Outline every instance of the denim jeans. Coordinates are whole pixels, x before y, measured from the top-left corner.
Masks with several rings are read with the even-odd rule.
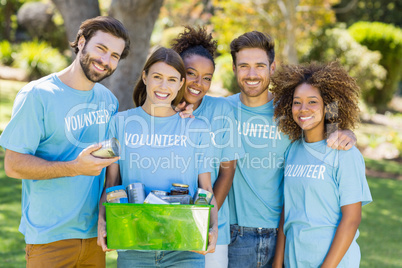
[[[186,251],[146,251],[127,250],[123,251],[118,251],[117,268],[131,268],[154,267],[163,268],[167,267],[184,268],[205,268],[205,259],[204,255],[192,252]]]
[[[277,228],[261,228],[243,227],[236,225],[230,225],[231,235],[231,242],[229,245],[229,268],[265,268],[272,267],[272,264],[275,252],[277,235]]]
[[[209,253],[205,255],[205,268],[228,268],[228,245],[216,245],[215,252],[213,253]]]

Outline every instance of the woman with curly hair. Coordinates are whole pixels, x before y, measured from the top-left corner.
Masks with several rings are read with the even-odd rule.
[[[236,129],[236,124],[233,111],[230,105],[225,99],[208,96],[206,94],[210,88],[213,75],[215,68],[214,56],[216,49],[216,44],[211,35],[203,28],[199,28],[185,27],[185,30],[173,41],[172,48],[179,53],[183,60],[186,70],[186,82],[184,94],[184,99],[186,103],[193,104],[193,116],[204,121],[210,126],[210,132],[214,148],[214,155],[212,165],[211,182],[212,180],[214,193],[218,206],[218,230],[219,234],[215,253],[206,255],[205,262],[205,267],[228,267],[228,245],[230,241],[229,208],[227,199],[227,195],[231,187],[236,167],[237,159],[243,157],[244,153]]]
[[[356,240],[359,234],[358,229],[361,219],[361,206],[372,202],[370,191],[366,180],[364,160],[357,148],[346,151],[334,150],[326,146],[325,138],[337,129],[350,129],[355,127],[359,120],[359,88],[356,83],[336,61],[328,64],[286,65],[273,77],[273,87],[275,114],[280,130],[289,136],[292,142],[285,154],[284,189],[284,206],[278,236],[274,267],[289,267],[359,267],[360,259],[360,250]]]

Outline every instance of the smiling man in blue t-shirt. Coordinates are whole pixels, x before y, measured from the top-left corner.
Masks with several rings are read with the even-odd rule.
[[[98,202],[104,184],[104,168],[119,159],[101,159],[93,157],[91,153],[101,147],[93,144],[105,140],[111,116],[117,112],[118,102],[115,96],[105,87],[97,82],[111,75],[117,67],[119,60],[127,56],[130,43],[127,31],[119,21],[110,17],[97,17],[83,22],[80,27],[76,40],[71,44],[78,56],[70,66],[58,73],[52,74],[30,83],[20,90],[14,102],[11,120],[0,137],[0,145],[6,149],[5,158],[5,171],[9,177],[22,179],[22,215],[19,230],[25,235],[27,267],[79,267],[85,265],[93,267],[105,267],[105,255],[97,243]]]

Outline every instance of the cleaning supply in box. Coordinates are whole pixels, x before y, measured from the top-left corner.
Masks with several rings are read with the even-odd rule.
[[[188,195],[172,195],[160,196],[160,198],[172,204],[193,204],[193,200],[191,196],[187,194]]]
[[[137,183],[132,183],[127,186],[126,188],[128,196],[128,202],[131,203],[135,203],[140,204],[144,202],[145,198],[145,191],[144,184],[139,182],[135,182]]]
[[[170,195],[182,195],[189,194],[189,185],[185,184],[177,183],[172,183],[171,192],[170,190]]]
[[[196,200],[197,200],[200,193],[205,194],[206,194],[206,199],[209,204],[210,204],[213,197],[213,193],[201,188],[198,188],[196,193],[195,194],[193,199]]]
[[[123,185],[120,185],[116,186],[110,187],[106,189],[107,198],[107,202],[110,203],[128,203],[128,199],[127,194]]]
[[[165,201],[158,196],[152,193],[152,192],[150,193],[149,193],[147,197],[145,199],[143,203],[146,204],[170,204],[169,202]]]
[[[195,200],[194,204],[197,205],[207,205],[209,204],[206,198],[206,194],[205,193],[201,193],[198,195],[198,199],[196,200]]]

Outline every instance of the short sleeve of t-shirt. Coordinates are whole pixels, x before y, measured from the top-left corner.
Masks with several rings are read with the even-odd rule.
[[[119,118],[118,114],[114,114],[116,115],[112,116],[110,121],[109,128],[107,134],[107,138],[109,139],[114,138],[118,139],[120,143],[124,141],[122,140],[120,140],[118,136],[117,127],[118,118]]]
[[[5,148],[20,153],[33,155],[35,152],[40,142],[41,138],[44,134],[44,123],[43,125],[44,112],[42,103],[35,94],[35,89],[33,88],[28,90],[22,89],[16,97],[12,112],[13,115],[11,120],[3,132],[0,138],[0,145]]]
[[[293,144],[295,143],[291,143],[287,148],[284,153],[284,166],[286,166],[286,159],[287,159],[289,155],[291,150],[292,150],[291,147],[292,149],[292,144]],[[298,143],[301,141],[296,141],[296,143]]]
[[[244,157],[245,153],[242,145],[240,136],[237,130],[237,126],[233,110],[227,102],[227,110],[224,116],[223,121],[223,128],[217,131],[223,131],[221,146],[223,146],[222,151],[222,161],[227,161],[236,160]]]
[[[362,205],[366,205],[372,201],[372,199],[368,184],[365,175],[365,165],[364,160],[361,154],[357,148],[353,147],[353,148],[347,151],[340,151],[339,160],[339,167],[337,171],[337,181],[339,188],[340,202],[340,206],[343,206],[359,202],[362,202]]]
[[[118,141],[120,145],[120,155],[124,154],[123,153],[124,148],[125,144],[124,136],[125,116],[126,113],[127,115],[127,111],[123,112],[117,113],[116,114],[112,116],[110,122],[107,134],[107,139],[109,139],[116,138]],[[118,160],[114,163],[119,164],[119,160]]]
[[[195,152],[196,163],[198,170],[198,174],[200,174],[208,172],[212,172],[211,160],[213,156],[213,147],[210,134],[210,129],[208,125],[204,122],[200,120],[196,119],[190,119],[191,122],[188,124],[190,136],[196,134],[197,138],[191,146],[195,146]]]

